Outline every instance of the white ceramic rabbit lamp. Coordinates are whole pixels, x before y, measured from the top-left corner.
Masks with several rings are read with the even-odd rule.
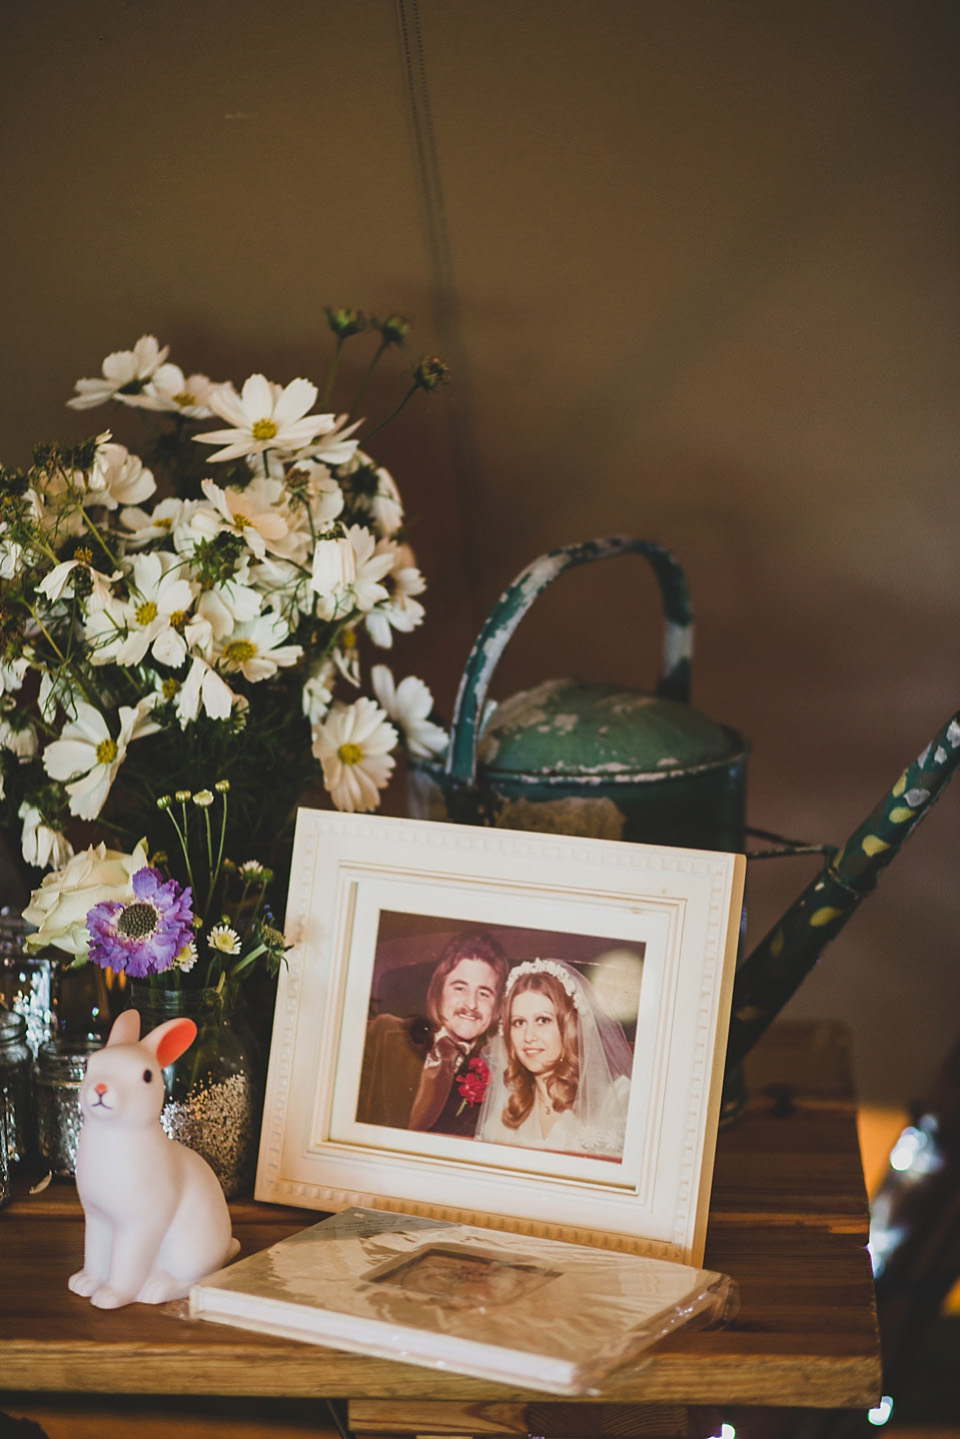
[[[101,1308],[117,1308],[134,1301],[155,1304],[186,1296],[193,1283],[227,1263],[238,1250],[224,1194],[212,1169],[200,1156],[165,1135],[159,1120],[165,1097],[162,1069],[186,1051],[197,1033],[193,1021],[182,1017],[163,1023],[141,1040],[139,1013],[127,1009],[116,1018],[104,1048],[91,1055],[79,1093],[83,1122],[77,1147],[76,1183],[85,1218],[84,1268],[69,1278],[69,1288]]]

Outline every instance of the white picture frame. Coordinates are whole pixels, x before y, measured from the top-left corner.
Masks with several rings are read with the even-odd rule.
[[[286,929],[290,949],[279,979],[255,1192],[257,1200],[330,1212],[358,1205],[620,1249],[699,1265],[702,1260],[745,871],[741,855],[307,809],[299,811],[293,854]],[[392,1009],[417,1005],[413,952],[428,969],[451,932],[479,927],[495,937],[512,966],[554,956],[589,982],[632,1037],[626,1128],[614,1158],[369,1122],[371,1110],[357,1110],[370,1019],[393,983]]]

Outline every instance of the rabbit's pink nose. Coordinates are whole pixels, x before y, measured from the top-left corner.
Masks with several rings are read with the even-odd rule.
[[[102,1096],[107,1090],[107,1085],[102,1082],[95,1084],[95,1091],[98,1095]]]

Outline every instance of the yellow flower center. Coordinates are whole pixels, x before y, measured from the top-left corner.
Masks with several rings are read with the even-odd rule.
[[[184,390],[173,396],[174,403],[182,407],[192,406],[197,403],[195,395],[188,391]]]
[[[340,642],[341,646],[344,651],[349,651],[355,648],[357,643],[355,632],[351,628],[343,631],[340,637]]]
[[[237,512],[233,517],[236,527],[241,530],[249,526],[252,522],[246,515],[241,512]]]
[[[169,617],[170,626],[181,634],[185,626],[187,617],[184,611],[179,610],[171,613]]]
[[[111,764],[115,759],[118,752],[116,742],[111,738],[107,738],[99,743],[96,750],[96,759],[99,764]]]
[[[162,517],[154,520],[154,524],[156,528],[169,531],[172,527],[172,517]]]
[[[136,611],[136,617],[139,624],[145,626],[149,624],[156,618],[158,613],[156,604],[150,600],[140,605]]]
[[[254,422],[252,426],[252,434],[254,439],[260,441],[272,439],[277,435],[277,425],[272,419],[264,418]]]
[[[87,546],[79,546],[74,553],[74,558],[78,565],[88,567],[92,565],[93,553],[91,548]]]
[[[224,656],[228,662],[240,664],[254,657],[257,652],[255,644],[249,640],[241,639],[232,641],[225,647]]]
[[[162,682],[162,693],[165,700],[171,700],[179,689],[179,684],[173,677],[166,677]]]
[[[343,744],[339,747],[338,754],[343,763],[347,765],[354,766],[359,764],[363,757],[363,749],[361,745],[354,743],[348,742]]]

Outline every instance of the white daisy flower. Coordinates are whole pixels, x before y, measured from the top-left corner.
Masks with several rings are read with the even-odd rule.
[[[196,718],[201,708],[210,718],[222,720],[229,718],[236,697],[222,678],[203,658],[195,656],[187,677],[177,693],[175,707],[181,728],[185,728],[188,723]]]
[[[287,516],[279,506],[283,496],[283,485],[276,480],[256,479],[242,490],[231,487],[223,489],[210,479],[203,479],[201,486],[210,504],[198,507],[192,518],[191,529],[202,538],[209,539],[224,531],[240,535],[257,558],[263,559],[267,549],[282,553],[289,526]]]
[[[283,645],[283,641],[289,637],[289,628],[279,615],[271,613],[236,625],[218,660],[218,669],[228,672],[241,671],[247,680],[256,682],[273,677],[279,668],[296,664],[304,652],[301,645]]]
[[[361,697],[352,706],[334,705],[325,720],[317,729],[313,744],[313,754],[321,761],[325,786],[339,811],[366,812],[378,808],[381,790],[387,783],[396,764],[390,752],[396,745],[398,736],[383,710],[369,698]]]
[[[20,806],[18,814],[23,823],[21,841],[22,856],[27,864],[43,869],[60,869],[74,854],[73,847],[63,834],[48,824],[37,808],[25,802]]]
[[[224,922],[210,928],[208,939],[209,947],[223,954],[234,956],[240,953],[240,939],[238,933],[228,923]]]
[[[207,396],[217,386],[206,375],[196,374],[186,377],[180,367],[167,362],[158,368],[145,391],[156,403],[156,408],[161,411],[178,413],[187,418],[196,420],[212,418],[213,413],[207,404]]]
[[[51,778],[69,782],[65,787],[70,797],[69,812],[83,819],[93,820],[98,816],[106,800],[129,745],[133,740],[155,732],[160,727],[148,717],[155,702],[155,695],[140,701],[136,707],[121,707],[118,712],[120,730],[116,739],[112,736],[100,711],[84,701],[78,701],[76,718],[65,725],[60,738],[47,746],[43,755],[44,768]]]
[[[337,423],[333,414],[307,415],[318,394],[316,386],[302,377],[283,387],[269,381],[261,374],[254,374],[246,380],[239,395],[230,383],[216,387],[208,394],[206,402],[212,411],[228,421],[232,428],[207,432],[193,437],[199,442],[224,446],[210,457],[212,461],[224,461],[269,450],[296,451],[309,444],[319,432],[331,432]]]
[[[371,670],[371,682],[376,696],[387,715],[398,724],[403,734],[406,748],[410,755],[421,758],[428,758],[442,752],[447,746],[448,736],[444,729],[431,721],[429,717],[433,709],[433,697],[427,685],[416,676],[407,676],[396,686],[391,669],[384,665],[376,665]]]
[[[198,957],[197,947],[195,941],[191,940],[178,952],[173,961],[173,967],[185,973],[193,969]]]
[[[132,351],[117,351],[107,356],[102,365],[102,376],[94,379],[79,379],[74,387],[78,393],[67,401],[68,406],[77,409],[88,409],[112,399],[131,406],[145,408],[157,408],[144,393],[146,385],[166,359],[170,347],[160,348],[154,335],[144,335],[137,342]]]

